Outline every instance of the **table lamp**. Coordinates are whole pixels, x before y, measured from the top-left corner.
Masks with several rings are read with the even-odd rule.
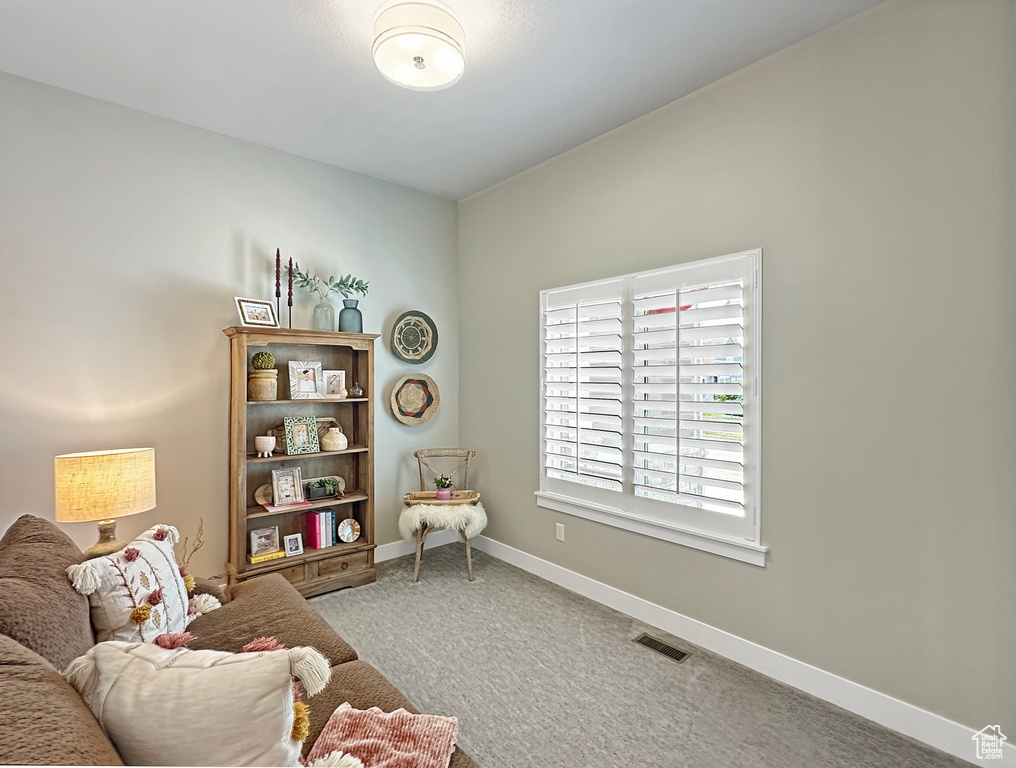
[[[87,559],[108,555],[124,547],[124,543],[116,540],[116,518],[151,510],[156,504],[154,448],[137,448],[68,454],[55,457],[55,515],[57,522],[77,522],[98,521],[99,541],[84,552]]]

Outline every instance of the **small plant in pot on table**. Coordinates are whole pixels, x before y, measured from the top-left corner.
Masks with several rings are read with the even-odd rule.
[[[278,371],[275,367],[276,363],[275,358],[268,352],[262,351],[254,354],[251,359],[251,366],[253,370],[249,373],[247,393],[249,401],[273,401],[277,399]]]
[[[331,497],[337,495],[339,490],[339,482],[334,478],[329,477],[312,481],[308,483],[308,490],[309,498],[313,500]]]
[[[449,475],[442,474],[434,478],[433,481],[436,487],[436,500],[451,500],[452,485],[452,481]]]

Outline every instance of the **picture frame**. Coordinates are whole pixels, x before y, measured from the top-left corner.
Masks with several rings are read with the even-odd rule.
[[[348,396],[345,385],[346,379],[346,372],[343,370],[323,370],[322,375],[324,386],[324,391],[323,396],[326,398],[343,399]],[[339,394],[341,392],[346,394]]]
[[[268,301],[238,297],[233,297],[240,317],[241,324],[245,326],[277,328],[279,325],[274,304]]]
[[[284,450],[287,455],[294,455],[320,452],[320,449],[316,418],[312,416],[304,416],[300,417],[284,417],[285,443]]]
[[[301,399],[320,399],[324,397],[324,379],[322,369],[322,363],[318,361],[289,361],[290,398],[294,400]]]
[[[295,533],[284,537],[286,557],[290,557],[303,554],[303,548],[302,533]]]
[[[280,506],[299,503],[305,501],[304,488],[302,480],[302,470],[297,467],[272,470],[272,487],[274,506]]]
[[[279,531],[278,527],[257,529],[250,531],[250,555],[254,557],[279,551]]]

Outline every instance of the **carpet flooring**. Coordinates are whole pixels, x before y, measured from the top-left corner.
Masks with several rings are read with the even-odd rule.
[[[935,768],[968,764],[685,642],[496,559],[474,550],[475,583],[467,582],[464,547],[459,542],[424,552],[419,583],[412,584],[413,556],[380,563],[378,583],[312,598],[311,605],[369,662],[389,678],[423,712],[459,717],[461,746],[484,768],[602,768],[613,766],[648,768]],[[682,665],[631,642],[643,630],[693,652]]]

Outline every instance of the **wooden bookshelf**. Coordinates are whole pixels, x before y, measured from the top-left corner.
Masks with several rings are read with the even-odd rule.
[[[374,552],[374,341],[378,335],[270,328],[232,327],[223,330],[230,343],[229,494],[230,513],[229,558],[226,565],[231,585],[269,573],[280,573],[306,596],[375,581]],[[258,458],[253,439],[287,416],[328,416],[337,420],[350,443],[345,450],[294,455],[276,454]],[[319,499],[295,509],[270,511],[256,502],[253,495],[259,486],[271,483],[271,470],[283,467],[300,466],[304,479],[332,475],[343,477],[347,488],[342,498]],[[346,370],[348,387],[357,382],[365,390],[362,398],[289,399],[288,363],[292,360],[321,361],[323,370]],[[308,511],[333,507],[340,516],[355,518],[362,532],[356,541],[315,550],[308,547],[304,516]],[[285,535],[302,533],[304,553],[254,564],[248,562],[250,530],[277,526],[281,544]],[[252,355],[266,350],[275,357],[278,376],[278,400],[247,402],[247,379]]]

